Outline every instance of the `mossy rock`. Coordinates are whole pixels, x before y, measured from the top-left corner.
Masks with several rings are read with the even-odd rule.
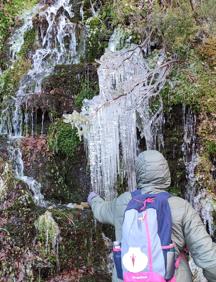
[[[53,91],[58,91],[58,89],[64,94],[68,94],[72,97],[74,97],[79,94],[79,93],[81,89],[81,82],[84,81],[89,81],[91,84],[98,85],[97,69],[95,64],[88,64],[82,63],[84,64],[70,65],[59,65],[55,67],[54,73],[50,76],[44,79],[42,86],[44,92],[54,94]]]
[[[59,246],[59,258],[61,262],[61,266],[63,267],[69,263],[75,267],[79,268],[84,266],[88,268],[89,267],[94,266],[94,269],[99,271],[103,269],[105,272],[106,266],[106,258],[107,250],[104,241],[102,237],[102,227],[99,223],[95,227],[95,221],[90,210],[83,211],[79,210],[65,211],[53,210],[53,216],[60,227],[61,233],[63,237],[60,245]]]
[[[86,155],[82,144],[77,147],[72,158],[67,155],[53,154],[48,148],[47,143],[45,138],[33,138],[35,139],[24,138],[22,141],[22,152],[25,170],[24,175],[30,175],[39,182],[42,186],[41,190],[46,200],[59,204],[63,204],[86,201],[87,196],[90,189],[90,183],[91,183],[88,169]]]
[[[32,52],[34,48],[34,44],[36,39],[36,29],[34,28],[31,29],[26,31],[24,35],[24,44],[23,44],[21,49],[18,55],[19,56],[23,58],[28,58],[29,52]]]
[[[162,152],[168,161],[169,166],[171,174],[171,182],[170,193],[180,196],[184,195],[186,182],[185,171],[185,167],[183,159],[182,147],[183,139],[183,134],[184,130],[183,125],[183,116],[182,105],[181,104],[171,107],[170,111],[165,113],[165,119],[166,125],[164,129],[164,148]]]

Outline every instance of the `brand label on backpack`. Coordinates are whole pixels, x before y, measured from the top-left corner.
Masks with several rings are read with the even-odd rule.
[[[127,271],[135,273],[140,272],[144,269],[145,269],[148,263],[148,257],[143,253],[142,253],[140,248],[138,247],[130,247],[128,251],[122,258],[122,262],[124,267]]]

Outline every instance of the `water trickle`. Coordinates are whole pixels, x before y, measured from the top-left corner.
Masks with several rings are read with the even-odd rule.
[[[44,197],[41,193],[41,184],[31,177],[25,176],[24,173],[24,164],[22,158],[22,154],[18,144],[18,140],[11,140],[8,148],[10,157],[11,161],[12,160],[14,172],[15,172],[15,177],[20,180],[21,180],[28,185],[29,189],[32,193],[33,195],[33,199],[36,205],[43,207],[47,207],[47,203],[44,198]]]
[[[44,133],[44,123],[45,113],[43,110],[42,115],[41,128],[41,135],[45,134]]]
[[[9,41],[10,49],[10,56],[12,61],[14,61],[17,59],[17,55],[21,49],[22,46],[24,42],[24,36],[26,32],[26,31],[31,30],[33,26],[32,19],[36,14],[39,10],[40,5],[36,5],[30,10],[23,13],[19,19],[19,21],[22,23],[21,27],[16,30],[13,35],[10,39]]]
[[[144,57],[142,48],[138,46],[134,45],[130,48],[115,52],[111,52],[107,50],[100,60],[101,65],[98,70],[100,91],[99,95],[90,100],[85,100],[80,115],[75,112],[71,115],[65,116],[65,121],[77,126],[79,131],[83,134],[87,149],[90,165],[91,179],[91,183],[94,190],[108,199],[113,198],[116,192],[116,187],[118,176],[127,177],[128,181],[128,189],[132,190],[136,187],[135,176],[135,163],[137,142],[136,129],[138,126],[143,136],[146,139],[147,149],[151,149],[156,148],[161,141],[161,135],[163,120],[163,106],[162,101],[159,97],[157,107],[152,110],[151,105],[152,97],[158,97],[161,89],[165,82],[169,64],[164,63],[166,60],[162,53],[158,55],[154,68],[150,68],[147,61]]]
[[[71,22],[71,18],[74,16],[71,1],[69,0],[57,0],[52,5],[48,6],[40,4],[31,11],[27,13],[23,19],[24,23],[15,33],[11,40],[12,45],[11,48],[12,59],[15,58],[21,48],[24,41],[24,32],[32,27],[33,15],[34,17],[34,21],[37,21],[38,37],[38,43],[40,46],[35,52],[32,57],[32,66],[25,76],[24,75],[20,82],[19,88],[13,101],[14,109],[12,117],[8,118],[2,115],[0,118],[0,133],[8,133],[11,135],[19,137],[24,135],[24,130],[23,121],[27,119],[22,110],[22,105],[24,105],[26,100],[29,95],[41,93],[42,89],[42,83],[43,79],[52,73],[56,65],[61,64],[65,65],[79,62],[79,57],[84,54],[85,43],[78,47],[77,36],[76,37],[77,32],[83,40],[79,40],[84,42],[85,32],[83,28],[80,24]],[[6,131],[9,127],[13,129],[8,132]],[[11,106],[7,109],[11,111]],[[33,119],[32,114],[30,118]],[[32,131],[34,130],[32,126]]]

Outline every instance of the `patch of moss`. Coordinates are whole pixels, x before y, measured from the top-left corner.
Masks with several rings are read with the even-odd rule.
[[[62,156],[73,158],[80,144],[80,142],[79,138],[77,134],[77,130],[76,129],[71,127],[71,125],[65,123],[61,120],[58,120],[50,126],[48,133],[48,145],[50,150],[57,154],[64,155]]]
[[[210,113],[214,113],[216,109],[216,104],[215,100],[216,92],[216,83],[215,72],[210,69],[199,57],[196,52],[191,51],[188,57],[187,61],[178,66],[174,68],[170,75],[170,79],[163,89],[161,93],[163,97],[165,108],[168,109],[174,105],[183,104],[190,106],[196,113],[201,111]]]
[[[99,224],[96,226],[90,210],[85,210],[83,211],[75,209],[76,210],[58,210],[54,209],[56,210],[52,210],[53,217],[60,227],[62,238],[59,247],[59,257],[61,264],[62,269],[69,263],[75,268],[79,268],[79,269],[83,267],[88,268],[93,266],[96,271],[101,269],[106,268],[106,257],[105,255],[107,251],[102,237],[101,230],[102,226]]]
[[[88,33],[87,48],[85,60],[89,62],[91,62],[95,60],[95,59],[99,59],[103,54],[105,49],[108,45],[109,38],[111,34],[112,30],[111,32],[107,27],[105,23],[100,17],[96,15],[96,16],[86,19],[86,25],[88,29]]]
[[[31,65],[31,64],[30,60],[20,58],[15,62],[13,66],[5,71],[1,77],[0,75],[0,102],[2,101],[4,97],[7,97],[8,98],[14,95],[16,94],[14,93],[18,90],[19,84],[19,83],[23,75],[27,72]]]
[[[207,150],[210,157],[212,158],[216,156],[216,143],[215,141],[211,141],[209,139],[206,143]]]
[[[168,190],[168,192],[174,196],[177,196],[182,197],[182,194],[180,189],[179,188],[179,187],[170,186]]]
[[[41,216],[35,221],[35,227],[37,231],[37,239],[43,246],[40,245],[40,249],[42,252],[43,257],[44,255],[48,255],[52,257],[51,261],[52,261],[54,256],[54,262],[55,260],[57,264],[58,256],[58,247],[60,236],[60,230],[57,223],[55,221],[52,216],[52,214],[50,211],[46,211],[43,215],[39,215]]]
[[[30,52],[33,48],[34,42],[35,42],[36,32],[35,28],[33,28],[25,32],[24,37],[24,44],[23,44],[21,49],[18,55],[22,57],[23,58],[27,58],[28,56],[29,50]]]
[[[206,1],[201,1],[199,5],[198,4],[196,10],[197,16],[198,18],[204,21],[204,31],[211,35],[216,35],[216,24],[215,20],[216,16],[215,1],[216,0],[204,0]]]
[[[81,88],[79,94],[75,96],[75,101],[74,99],[75,105],[79,108],[81,108],[84,99],[91,99],[99,92],[98,85],[96,85],[90,81],[88,80],[83,80],[85,81],[81,82]]]

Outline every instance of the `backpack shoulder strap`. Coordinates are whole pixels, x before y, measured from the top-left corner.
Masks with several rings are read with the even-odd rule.
[[[137,189],[131,192],[132,199],[133,198],[141,194],[141,190],[139,189]]]

